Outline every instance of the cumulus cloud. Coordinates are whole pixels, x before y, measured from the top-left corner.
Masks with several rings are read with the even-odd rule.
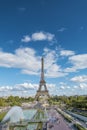
[[[81,54],[77,55],[74,55],[69,57],[68,61],[72,66],[71,67],[67,67],[65,70],[65,72],[74,72],[78,70],[85,69],[87,69],[87,54]]]
[[[75,55],[71,57],[69,57],[70,62],[74,64],[75,67],[79,67],[77,68],[80,69],[87,68],[87,54],[83,54],[79,55]]]
[[[4,93],[7,97],[10,93],[10,95],[15,95],[16,96],[18,95],[21,96],[19,95],[24,96],[28,93],[30,94],[28,96],[31,94],[35,96],[36,92],[37,89],[38,91],[39,86],[39,82],[38,84],[34,84],[26,82],[25,82],[21,84],[17,84],[13,86],[0,86],[0,95],[2,93],[3,94]],[[56,85],[54,84],[47,84],[47,88],[50,92],[52,90],[53,91],[56,87]],[[24,95],[21,95],[22,94]]]
[[[48,32],[47,32],[39,31],[41,32],[36,32],[31,35],[32,36],[26,35],[21,39],[21,41],[26,43],[32,41],[45,41],[43,40],[49,41],[53,41],[55,36],[53,36],[55,35]]]
[[[66,73],[72,72],[76,72],[78,70],[74,67],[68,67],[64,69],[64,72],[68,72]]]
[[[71,81],[79,83],[82,82],[87,82],[87,75],[83,75],[81,76],[76,76],[72,78],[71,77]]]
[[[35,75],[40,75],[41,65],[41,57],[37,55],[36,51],[34,49],[30,48],[20,48],[16,49],[14,53],[9,53],[1,51],[0,52],[0,65],[1,67],[14,68],[20,68],[22,73],[24,74]],[[61,77],[67,75],[67,73],[64,73],[61,68],[61,66],[57,64],[58,56],[59,55],[57,55],[55,50],[51,50],[46,48],[44,50],[44,59],[45,75],[46,77],[50,77],[54,78],[57,77]]]
[[[75,55],[75,52],[70,50],[61,50],[60,52],[60,56],[70,56]]]
[[[13,87],[11,86],[0,86],[0,92],[12,91],[13,89]]]
[[[60,86],[60,89],[65,89],[65,86]]]
[[[60,65],[58,65],[57,61],[58,63],[58,56],[55,50],[51,50],[47,48],[44,48],[44,52],[45,62],[46,76],[48,77],[52,77],[50,78],[55,77],[62,77],[66,75],[68,74],[66,72],[65,74],[62,70]]]
[[[69,74],[69,72],[76,72],[78,70],[82,69],[86,69],[87,67],[87,54],[77,55],[73,55],[74,53],[73,51],[65,50],[61,50],[65,52],[60,52],[62,51],[59,52],[63,54],[61,55],[64,55],[64,53],[68,56],[68,63],[70,63],[71,67],[68,67],[63,69],[63,66],[60,64],[58,64],[59,59],[60,61],[60,56],[56,49],[54,50],[52,50],[48,48],[44,48],[43,53],[44,59],[45,75],[45,76],[50,78],[63,77]],[[40,75],[41,65],[41,56],[39,56],[35,50],[31,48],[25,47],[27,48],[20,48],[16,49],[14,53],[4,52],[1,50],[0,51],[0,65],[1,67],[14,68],[19,68],[21,69],[21,73],[25,74],[34,75]]]
[[[87,84],[85,83],[80,83],[79,87],[82,89],[87,89]]]
[[[39,87],[39,83],[37,84],[25,82],[24,83],[13,85],[15,86],[0,86],[0,96],[5,96],[3,95],[7,96],[11,95],[18,96],[16,95],[21,96],[35,96],[36,92],[37,91]],[[62,83],[58,83],[61,85],[51,84],[46,84],[47,88],[49,91],[50,95],[68,95],[66,96],[71,95],[75,95],[79,94],[81,95],[86,93],[87,89],[87,84],[85,83],[81,83],[77,86],[78,85],[71,86],[71,84],[69,85],[63,82]]]
[[[76,84],[78,85],[74,85],[74,89],[78,89],[77,90],[80,94],[85,93],[86,90],[87,92],[87,75],[83,75],[79,76],[76,76],[70,79],[70,81],[72,81]],[[80,89],[85,91],[81,92],[83,91],[80,92]]]
[[[55,78],[59,77],[63,77],[67,75],[67,73],[65,73],[61,71],[60,72],[61,68],[55,64],[53,64],[50,66],[51,67],[47,69],[46,75],[47,77],[54,78],[55,76]]]
[[[31,71],[27,69],[24,69],[20,72],[22,72],[22,74],[34,75],[38,75],[38,73],[34,71]]]
[[[21,70],[25,72],[25,70],[30,71],[31,73],[33,72],[38,73],[38,72],[40,69],[40,61],[41,57],[40,56],[36,56],[36,53],[34,49],[30,48],[20,48],[16,49],[14,54],[10,53],[5,53],[7,52],[0,51],[0,66],[10,68],[18,68],[23,69]]]
[[[40,33],[36,33],[32,34],[32,40],[36,41],[38,40],[42,41],[40,40],[46,40],[47,39],[46,35],[42,32],[38,32]]]
[[[75,85],[74,85],[70,83],[66,84],[65,82],[60,82],[59,88],[58,91],[60,94],[61,95],[62,94],[63,96],[63,94],[68,96],[69,95],[85,95],[87,92],[87,83],[82,83]]]
[[[32,35],[32,39],[33,41],[42,40],[52,41],[54,37],[54,35],[50,33],[42,32],[37,32],[33,34]]]
[[[78,89],[78,86],[76,85],[73,86],[74,89]]]
[[[60,83],[60,87],[58,88],[63,89],[67,89],[65,90],[70,89],[70,86],[65,83],[61,82],[63,83]]]
[[[21,42],[23,42],[27,43],[31,41],[31,38],[27,35],[25,36],[21,39]]]
[[[18,84],[17,84],[13,86],[0,86],[0,91],[6,92],[4,91],[10,91],[14,92],[15,91],[27,91],[37,89],[38,85],[39,84],[33,84],[25,82],[26,83]]]

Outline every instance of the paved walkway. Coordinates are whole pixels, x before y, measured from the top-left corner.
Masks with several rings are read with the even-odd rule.
[[[56,110],[52,109],[51,110],[50,109],[48,113],[49,117],[49,121],[47,125],[47,130],[72,130],[71,127],[70,129],[66,122],[63,118]],[[57,119],[58,120],[53,120],[53,119]]]

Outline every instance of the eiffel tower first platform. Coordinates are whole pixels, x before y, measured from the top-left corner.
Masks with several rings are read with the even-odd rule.
[[[48,89],[47,91],[46,83],[44,79],[44,58],[42,56],[41,63],[41,79],[39,85],[39,87],[36,94],[35,99],[38,100],[39,98],[39,97],[43,96],[47,96],[49,98],[50,97],[49,94]],[[44,90],[42,90],[42,87],[44,87]]]

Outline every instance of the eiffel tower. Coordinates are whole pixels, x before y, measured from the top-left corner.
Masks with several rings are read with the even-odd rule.
[[[41,79],[39,85],[39,89],[38,89],[36,94],[35,99],[38,100],[40,96],[45,96],[50,97],[47,89],[45,80],[44,79],[44,58],[42,56],[41,63]],[[42,90],[42,87],[44,87],[44,90]]]

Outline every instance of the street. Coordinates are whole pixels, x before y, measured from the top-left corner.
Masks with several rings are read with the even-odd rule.
[[[49,120],[47,126],[47,130],[72,130],[68,125],[67,123],[63,118],[56,110],[52,109],[51,108],[48,112]]]

